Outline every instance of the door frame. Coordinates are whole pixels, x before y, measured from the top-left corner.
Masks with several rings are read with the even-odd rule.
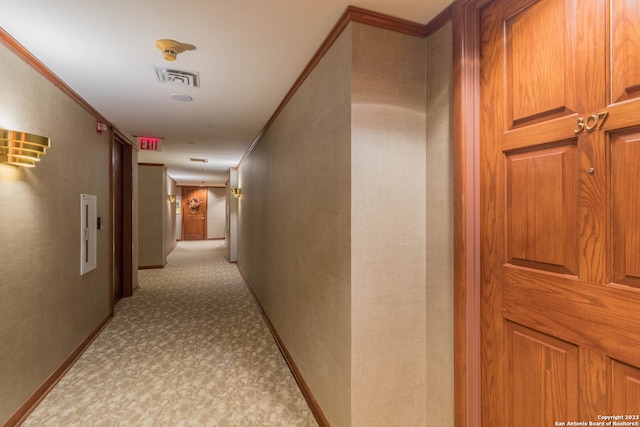
[[[454,92],[453,109],[454,201],[454,352],[454,391],[455,419],[455,426],[479,427],[481,423],[481,402],[480,398],[481,382],[480,303],[480,202],[479,97],[479,70],[480,12],[491,0],[457,0],[454,6],[453,21],[453,88]]]
[[[122,278],[122,298],[133,296],[133,172],[133,143],[117,129],[111,127],[111,147],[110,182],[111,192],[110,196],[111,228],[111,295],[111,312],[113,316],[114,298],[114,288],[116,279],[114,273],[115,260],[117,255],[115,245],[115,234],[116,230],[115,223],[117,221],[115,209],[115,193],[118,189],[114,188],[114,161],[113,157],[115,144],[121,144],[122,148],[121,170],[122,174],[122,192],[121,196],[122,206],[122,252],[121,256]]]

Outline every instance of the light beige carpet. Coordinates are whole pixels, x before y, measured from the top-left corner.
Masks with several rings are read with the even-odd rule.
[[[235,266],[224,259],[224,241],[200,241],[196,242],[180,242],[171,254],[164,269],[139,271],[139,290],[133,297],[121,300],[116,306],[114,318],[65,376],[27,419],[23,426],[97,427],[102,426],[200,426],[318,426]]]

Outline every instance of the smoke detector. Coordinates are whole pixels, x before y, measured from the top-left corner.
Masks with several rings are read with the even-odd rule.
[[[174,40],[166,39],[160,39],[156,41],[156,47],[162,51],[163,58],[168,61],[175,61],[178,54],[186,50],[184,45]]]

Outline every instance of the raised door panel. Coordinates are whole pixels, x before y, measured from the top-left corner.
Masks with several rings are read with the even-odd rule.
[[[526,424],[533,426],[552,426],[558,420],[578,419],[579,412],[578,374],[579,352],[578,347],[511,322],[506,322],[505,326],[507,341],[507,398],[513,403],[507,407],[506,425],[514,426],[521,425],[523,420],[527,420]]]
[[[624,418],[617,420],[623,422],[636,423],[640,423],[640,369],[613,360],[611,364],[612,382],[612,394],[611,398],[612,404],[611,414],[622,416]],[[635,424],[626,424],[630,426]]]
[[[612,2],[611,19],[611,102],[613,103],[640,97],[640,28],[638,24],[640,20],[640,3],[636,0],[617,0]]]
[[[507,261],[512,264],[543,270],[575,275],[577,271],[576,203],[575,177],[576,173],[576,146],[571,144],[507,154],[507,161],[507,231],[506,235]]]
[[[640,288],[640,225],[640,132],[613,135],[611,139],[611,178],[612,198],[611,209],[613,245],[612,244],[614,271],[613,282]]]
[[[186,219],[185,221],[184,228],[185,240],[202,240],[204,220],[201,216],[194,218]]]
[[[510,2],[503,14],[508,15],[504,21],[506,52],[505,62],[506,82],[507,128],[526,125],[570,114],[576,111],[575,80],[577,59],[576,36],[576,24],[577,14],[573,1],[546,0],[532,1]],[[534,39],[530,34],[537,34]]]

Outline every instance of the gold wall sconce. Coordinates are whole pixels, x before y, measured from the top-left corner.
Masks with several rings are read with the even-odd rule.
[[[231,188],[231,192],[234,198],[239,198],[241,194],[241,192],[240,188],[234,187],[235,188]]]
[[[29,133],[10,130],[0,129],[0,162],[12,165],[24,167],[35,167],[36,162],[40,161],[40,156],[46,154],[46,150],[52,145],[49,138]]]
[[[174,203],[176,200],[176,195],[172,195],[174,194],[168,196],[168,200],[170,203]]]

